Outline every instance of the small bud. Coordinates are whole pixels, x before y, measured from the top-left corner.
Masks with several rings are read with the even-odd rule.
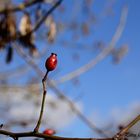
[[[52,53],[50,57],[46,60],[45,66],[48,71],[52,71],[56,68],[57,64],[57,54],[53,53]]]
[[[47,129],[43,131],[43,134],[50,135],[50,136],[55,134],[56,132],[52,129]]]

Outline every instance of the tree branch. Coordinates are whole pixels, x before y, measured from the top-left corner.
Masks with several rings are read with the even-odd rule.
[[[27,34],[27,35],[30,34],[31,34],[36,31],[45,20],[56,8],[60,5],[63,0],[58,0],[51,8],[51,9],[44,14],[45,15],[41,17],[36,24],[32,30],[32,31]]]
[[[48,74],[49,71],[47,71],[43,79],[42,78],[43,90],[43,95],[41,109],[39,119],[36,126],[34,130],[34,132],[38,132],[41,122],[43,114],[45,101],[46,93],[47,93],[46,86],[46,82]]]
[[[100,139],[96,138],[67,138],[63,137],[53,136],[46,135],[42,133],[29,132],[17,133],[9,132],[11,131],[0,130],[0,134],[6,135],[13,138],[13,139],[17,138],[26,137],[32,137],[45,138],[47,140],[113,140],[113,138],[106,138],[102,139],[98,138]]]
[[[15,12],[24,10],[26,8],[38,3],[43,2],[43,0],[28,0],[30,1],[17,5],[19,6],[14,6],[10,7],[6,8],[8,7],[5,8],[5,7],[2,9],[0,9],[0,14],[2,14],[6,12],[6,11]]]

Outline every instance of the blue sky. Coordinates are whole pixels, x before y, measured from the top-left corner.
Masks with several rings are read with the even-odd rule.
[[[98,112],[100,114],[101,118],[105,120],[104,118],[109,118],[111,111],[115,108],[122,108],[122,110],[128,107],[135,102],[140,102],[140,85],[139,87],[140,79],[140,65],[139,61],[140,55],[140,42],[139,38],[140,34],[140,27],[139,29],[140,21],[139,7],[140,1],[135,1],[127,0],[129,1],[124,1],[118,0],[120,1],[116,1],[114,8],[114,17],[106,18],[102,17],[100,23],[102,25],[96,26],[96,30],[93,34],[92,38],[97,39],[103,39],[107,44],[111,39],[114,33],[119,22],[121,10],[124,4],[128,4],[128,15],[126,25],[122,35],[120,39],[116,45],[118,47],[123,44],[127,43],[129,46],[129,51],[128,53],[118,66],[111,63],[111,56],[108,57],[98,64],[92,69],[80,76],[81,83],[80,88],[77,88],[71,91],[70,92],[71,88],[68,88],[69,96],[73,96],[79,92],[84,94],[81,100],[84,105],[84,111],[87,116],[91,116],[91,112]],[[79,123],[76,122],[71,128],[74,136],[80,136],[84,137],[89,136],[89,130],[84,124],[79,121]],[[93,58],[93,54],[89,52],[81,51],[83,57],[81,61],[74,67],[78,67],[83,64],[84,64]],[[95,1],[93,8],[96,14],[98,15],[105,1],[99,0],[101,1]],[[63,53],[70,53],[70,50],[65,50],[67,51]],[[62,59],[61,65],[66,60]],[[62,85],[65,87],[68,83]],[[76,69],[72,67],[71,69]],[[67,72],[71,70],[68,69]],[[61,50],[58,51],[62,52]],[[74,64],[69,64],[72,65]]]
[[[139,9],[140,1],[136,0],[135,1],[129,0],[116,0],[114,7],[113,5],[114,16],[108,17],[99,16],[99,25],[93,25],[91,35],[88,39],[87,37],[83,38],[78,42],[87,44],[86,43],[94,41],[99,40],[103,40],[107,45],[111,39],[116,29],[119,22],[121,11],[124,4],[128,4],[128,15],[126,25],[122,35],[115,47],[119,47],[123,44],[128,44],[129,48],[129,52],[128,53],[121,62],[121,63],[113,66],[110,55],[92,69],[87,72],[83,74],[79,77],[80,81],[80,86],[74,88],[71,83],[67,82],[60,85],[60,89],[61,89],[67,93],[65,94],[73,99],[79,94],[83,94],[79,101],[83,103],[83,111],[86,116],[90,116],[95,113],[99,114],[104,121],[110,117],[110,112],[115,108],[121,108],[123,109],[135,102],[140,102],[140,65],[139,61],[140,57],[140,27],[139,29],[140,21],[140,11]],[[52,73],[50,76],[51,77],[58,79],[62,76],[68,73],[85,64],[94,57],[96,56],[94,53],[87,50],[73,49],[62,47],[57,44],[57,41],[62,38],[73,41],[71,37],[71,33],[66,30],[62,33],[60,33],[56,40],[56,42],[46,55],[47,57],[53,51],[58,54],[58,61],[59,61],[57,70],[55,78]],[[65,136],[90,137],[92,134],[88,127],[82,122],[78,118],[70,126],[63,131],[60,131],[60,135]],[[73,0],[68,1],[64,0],[63,4],[67,6],[67,13],[59,17],[59,21],[64,20],[68,22],[72,16],[70,13],[72,13]],[[106,1],[102,0],[95,0],[93,7],[93,11],[97,17],[101,13],[103,8]],[[71,55],[76,52],[80,55],[80,60],[74,62],[71,57]],[[5,67],[3,60],[4,53],[0,51],[1,55],[0,61],[6,70],[8,68],[7,64]],[[13,67],[24,62],[18,61],[20,62],[15,61],[16,56],[10,66]],[[44,57],[40,63],[40,68],[44,71],[45,69],[43,64],[46,58]],[[80,21],[85,20],[86,16],[79,16],[74,18]],[[42,45],[39,41],[38,45]]]

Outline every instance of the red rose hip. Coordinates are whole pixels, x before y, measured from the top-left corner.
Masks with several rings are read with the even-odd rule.
[[[57,54],[53,53],[52,53],[48,59],[46,61],[45,66],[48,71],[52,71],[56,68],[57,64]]]
[[[43,131],[43,134],[50,135],[54,135],[55,133],[56,132],[52,129],[47,129]]]

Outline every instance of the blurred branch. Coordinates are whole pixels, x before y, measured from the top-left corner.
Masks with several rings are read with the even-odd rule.
[[[107,137],[107,134],[96,126],[95,123],[94,125],[92,121],[91,121],[78,109],[76,107],[73,103],[73,101],[72,101],[67,97],[64,95],[62,91],[57,88],[55,84],[51,81],[49,81],[49,83],[50,87],[54,90],[57,95],[58,96],[62,99],[66,101],[67,101],[67,102],[73,111],[79,118],[81,120],[93,131],[94,131],[101,136],[106,137]]]
[[[13,76],[21,75],[26,72],[29,68],[26,64],[24,66],[23,64],[13,69],[5,71],[6,72],[0,72],[0,81],[2,79],[6,79]]]
[[[6,11],[15,12],[24,10],[26,8],[38,3],[43,2],[43,0],[30,0],[28,1],[23,3],[18,5],[18,6],[5,7],[7,8],[4,7],[3,9],[0,9],[0,14],[2,14],[6,12]]]
[[[41,88],[39,87],[40,85],[38,82],[37,84],[33,84],[23,85],[7,85],[9,86],[5,85],[0,85],[1,90],[7,89],[11,91],[16,91],[14,90],[18,91],[21,91],[21,89],[30,90],[35,89],[33,90],[37,90]]]
[[[89,70],[95,66],[96,66],[96,64],[103,60],[105,57],[109,55],[109,54],[115,46],[120,38],[124,29],[127,17],[128,9],[128,8],[129,7],[125,6],[122,11],[119,24],[115,33],[110,42],[108,47],[104,49],[95,57],[97,58],[94,58],[86,64],[83,66],[74,71],[63,76],[59,79],[53,82],[57,83],[55,84],[63,83],[76,77],[77,77],[82,74]]]
[[[31,32],[27,33],[30,34],[31,34],[37,30],[45,20],[56,8],[60,5],[63,0],[58,0],[51,8],[51,9],[44,14],[45,15],[41,17],[38,21],[34,27]]]
[[[14,133],[9,131],[1,130],[0,129],[0,134],[6,135],[13,138],[15,140],[16,140],[21,137],[32,137],[45,138],[47,140],[113,140],[113,138],[106,138],[102,139],[92,138],[67,138],[63,137],[53,136],[46,135],[42,133],[27,132],[19,133]]]
[[[126,133],[127,133],[129,129],[135,125],[139,120],[140,122],[140,114],[133,120],[125,127],[116,135],[113,137],[119,140],[121,140]]]
[[[43,91],[43,95],[41,107],[40,115],[36,126],[34,130],[35,133],[38,132],[42,119],[44,109],[45,99],[47,91],[46,88],[46,82],[48,74],[49,71],[47,71],[43,79],[42,78]]]

